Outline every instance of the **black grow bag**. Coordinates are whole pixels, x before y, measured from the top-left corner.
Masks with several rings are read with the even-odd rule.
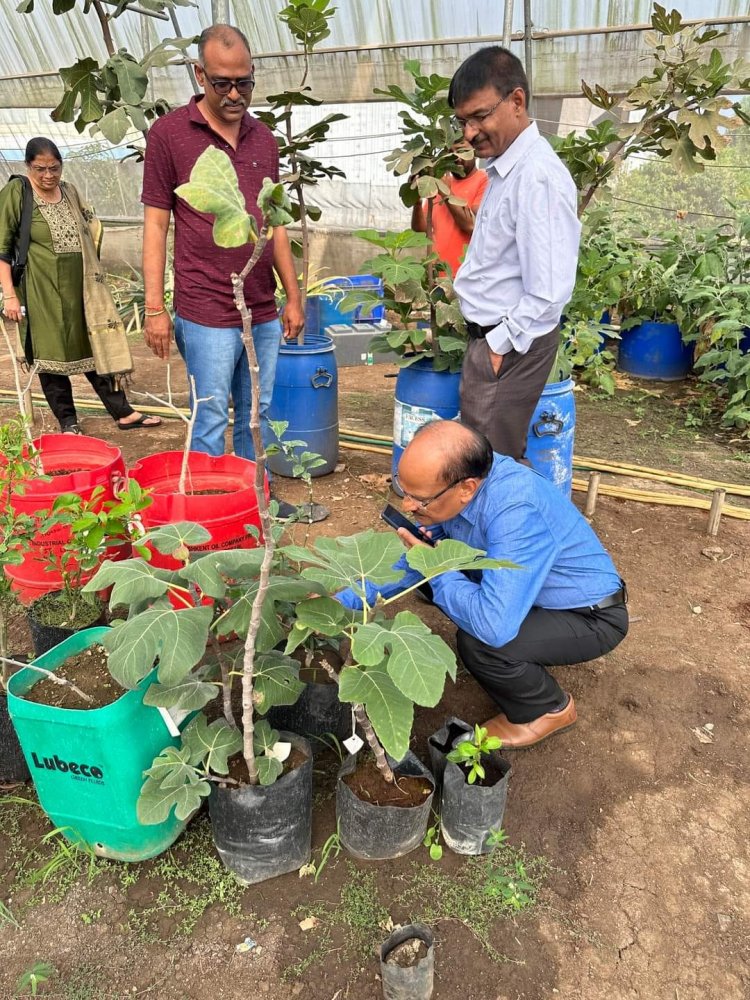
[[[338,686],[334,683],[317,683],[309,681],[295,704],[273,707],[266,716],[274,728],[292,732],[311,738],[313,754],[327,748],[325,742],[320,738],[330,733],[341,741],[352,734],[351,705],[340,701],[338,697]]]
[[[90,607],[92,620],[87,624],[82,624],[75,628],[44,624],[37,618],[37,605],[59,592],[51,592],[31,604],[27,612],[27,618],[31,635],[35,657],[36,658],[47,652],[80,630],[102,623],[104,615],[104,607],[98,600],[96,605],[85,604],[86,607]]]
[[[384,1000],[430,1000],[433,990],[434,964],[433,932],[425,924],[415,923],[396,929],[383,944],[380,950],[380,970]],[[413,965],[404,967],[394,962],[387,962],[388,955],[400,944],[411,939],[421,940],[427,948],[427,954]]]
[[[7,697],[0,695],[0,783],[6,783],[25,782],[31,779],[27,764],[8,711]]]
[[[407,808],[394,806],[372,804],[359,799],[342,779],[356,769],[357,754],[346,759],[338,772],[336,796],[337,821],[341,842],[350,854],[362,860],[387,860],[405,855],[420,845],[426,833],[434,794],[434,779],[431,773],[412,752],[408,751],[405,757],[396,764],[388,757],[389,763],[397,775],[426,778],[433,785],[433,792],[419,805]]]
[[[440,792],[446,763],[446,756],[454,747],[457,740],[466,734],[473,734],[473,727],[455,717],[450,717],[442,728],[428,738],[428,748],[430,759],[430,766],[435,779],[436,791]]]
[[[303,765],[284,774],[272,785],[262,786],[220,787],[214,784],[209,799],[209,809],[215,846],[225,866],[244,884],[257,883],[298,869],[309,862],[311,853],[312,789],[312,753],[309,743],[302,737],[285,732],[280,734],[280,739],[291,742],[294,748],[303,752],[307,758]]]
[[[489,837],[501,829],[505,809],[511,766],[496,750],[484,756],[482,763],[486,772],[485,785],[467,783],[465,770],[456,764],[447,761],[443,777],[441,805],[441,832],[447,846],[456,853],[467,855],[476,855],[488,853],[493,849]]]

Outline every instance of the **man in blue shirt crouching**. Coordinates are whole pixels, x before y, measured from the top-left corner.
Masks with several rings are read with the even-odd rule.
[[[432,539],[454,538],[487,552],[487,556],[513,561],[520,569],[444,573],[431,581],[433,602],[457,625],[457,648],[464,665],[498,705],[500,712],[483,725],[509,749],[524,749],[575,724],[577,717],[573,696],[563,691],[547,667],[588,661],[609,652],[621,642],[629,629],[625,587],[608,553],[577,508],[543,477],[510,458],[493,453],[485,436],[457,421],[435,421],[420,428],[400,460],[397,478],[406,512],[413,513]],[[367,583],[367,602],[374,603],[378,593],[388,598],[414,584],[420,577],[402,561],[398,565],[407,571],[398,583],[377,588]],[[359,599],[349,590],[337,596],[347,607],[358,607]],[[403,528],[398,532],[406,547],[422,544]]]

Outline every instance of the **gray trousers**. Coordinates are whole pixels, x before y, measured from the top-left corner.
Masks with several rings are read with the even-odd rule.
[[[463,364],[460,391],[461,421],[481,432],[489,439],[494,452],[520,460],[524,458],[530,421],[553,365],[559,342],[560,330],[559,326],[552,331],[535,339],[526,355],[513,350],[504,356],[502,366],[497,377],[493,372],[489,355],[489,348],[485,339],[470,339]]]

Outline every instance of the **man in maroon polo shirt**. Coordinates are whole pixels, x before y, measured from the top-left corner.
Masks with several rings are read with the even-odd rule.
[[[230,396],[234,405],[233,447],[236,454],[253,460],[254,450],[249,425],[251,402],[250,380],[240,318],[234,304],[230,275],[242,270],[252,249],[251,245],[234,248],[216,247],[212,233],[214,216],[194,210],[174,190],[187,181],[198,156],[211,145],[224,151],[233,163],[248,211],[261,223],[256,200],[265,177],[278,180],[279,164],[277,144],[270,130],[246,111],[254,85],[252,54],[244,34],[229,25],[215,25],[201,33],[198,45],[199,59],[195,74],[205,93],[155,122],[149,133],[145,159],[142,201],[145,205],[143,263],[146,308],[145,341],[158,358],[169,358],[172,322],[164,304],[164,277],[169,219],[174,216],[175,321],[174,337],[189,374],[195,378],[195,394],[200,400],[191,447],[213,455],[223,455]],[[283,316],[283,337],[294,340],[305,325],[300,293],[286,229],[278,227],[246,281],[245,292],[253,316],[253,337],[260,368],[260,419],[265,443],[273,440],[267,422],[282,331],[275,302],[275,268],[288,299]],[[281,500],[279,517],[289,517],[295,508]]]

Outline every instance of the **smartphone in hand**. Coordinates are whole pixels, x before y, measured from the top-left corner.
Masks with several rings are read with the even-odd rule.
[[[401,512],[391,505],[387,505],[381,513],[381,518],[391,527],[395,529],[404,528],[413,535],[416,539],[429,545],[434,547],[435,543],[428,535],[423,534],[418,527],[404,516]]]

